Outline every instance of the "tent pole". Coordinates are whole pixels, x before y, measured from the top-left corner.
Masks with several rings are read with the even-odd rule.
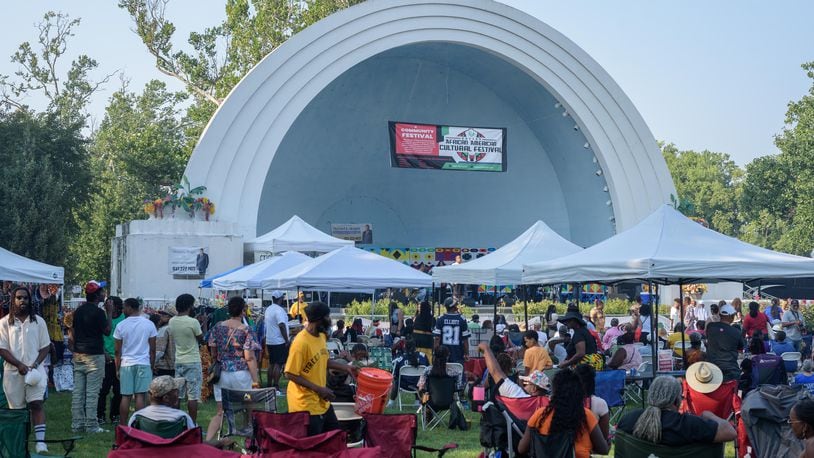
[[[654,300],[654,292],[653,283],[648,278],[648,290],[649,294],[648,297],[651,313],[650,314],[650,333],[649,338],[651,339],[650,343],[653,363],[653,375],[655,376],[659,369],[658,352],[657,337],[653,331],[654,329],[654,319],[658,319],[658,310],[653,310]]]
[[[376,290],[374,289],[372,294],[371,311],[371,321],[373,320],[373,316],[375,312],[376,296]]]
[[[493,288],[494,293],[493,312],[493,330],[496,335],[496,331],[497,309],[498,298],[497,291],[497,284],[495,284]]]
[[[524,317],[525,325],[527,332],[529,329],[528,316],[527,295],[526,289],[526,285],[521,285],[521,289],[523,298],[524,310]]]
[[[680,317],[679,317],[682,328],[687,325],[684,323],[684,311],[683,282],[679,279],[679,283]],[[682,330],[681,338],[682,358],[682,367],[685,371],[687,369],[686,364],[686,330]]]

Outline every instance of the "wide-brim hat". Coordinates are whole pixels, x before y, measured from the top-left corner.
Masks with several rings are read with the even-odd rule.
[[[569,320],[574,319],[578,321],[581,325],[586,326],[586,322],[582,316],[578,311],[570,310],[563,316],[558,318],[558,322],[565,324]]]
[[[705,394],[713,392],[719,388],[723,381],[723,375],[721,370],[714,364],[707,362],[697,362],[688,367],[686,371],[686,381],[690,388],[694,391]]]

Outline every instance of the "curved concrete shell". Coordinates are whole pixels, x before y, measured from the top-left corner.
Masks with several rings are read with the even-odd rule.
[[[377,246],[500,246],[540,219],[572,242],[586,247],[636,223],[676,193],[670,175],[652,134],[627,96],[590,56],[554,29],[527,14],[491,0],[373,0],[337,13],[297,34],[259,63],[235,88],[211,120],[185,170],[193,185],[205,185],[218,210],[217,219],[237,222],[243,235],[249,238],[272,229],[295,214],[328,233],[331,223],[373,223]],[[507,128],[507,171],[494,173],[392,168],[390,164],[388,120],[459,126],[502,127]]]

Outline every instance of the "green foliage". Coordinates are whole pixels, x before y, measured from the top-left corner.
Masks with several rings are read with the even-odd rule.
[[[19,109],[26,108],[21,99],[34,93],[39,93],[49,100],[49,104],[46,111],[59,117],[64,124],[84,126],[87,115],[84,111],[91,98],[109,79],[113,74],[108,75],[95,82],[91,78],[90,74],[98,67],[98,62],[86,55],[82,54],[72,61],[65,75],[60,75],[57,70],[61,65],[60,61],[66,51],[69,38],[74,36],[73,29],[80,24],[80,19],[71,20],[67,14],[48,11],[37,26],[39,32],[37,46],[33,46],[28,42],[22,43],[11,58],[12,63],[19,64],[20,69],[15,72],[16,79],[5,75],[0,77],[1,101],[5,106]]]
[[[608,299],[605,303],[604,311],[606,315],[629,315],[631,307],[635,304],[635,302],[623,299]],[[529,317],[538,316],[544,316],[551,302],[547,300],[542,302],[528,302],[528,313]],[[524,313],[524,305],[521,300],[512,306],[512,312],[518,321],[522,320]],[[578,307],[583,314],[587,314],[594,305],[591,303],[581,302]],[[567,304],[559,303],[555,303],[558,315],[566,314]],[[661,305],[658,313],[663,314],[669,313],[669,306]]]
[[[76,230],[71,211],[86,201],[89,189],[90,174],[87,169],[86,141],[81,137],[78,125],[66,125],[54,114],[37,115],[25,110],[11,112],[0,111],[0,160],[3,166],[0,170],[0,200],[3,204],[3,210],[0,214],[0,245],[18,254],[51,264],[64,265],[67,246]]]
[[[177,48],[173,42],[176,28],[165,13],[169,0],[119,0],[119,6],[128,12],[135,26],[135,31],[155,59],[159,71],[182,82],[195,99],[195,103],[189,108],[186,134],[192,143],[196,141],[214,111],[237,83],[261,60],[292,36],[310,25],[335,12],[362,2],[364,0],[227,0],[225,7],[226,17],[221,24],[191,32],[186,41],[189,46],[186,50]]]
[[[775,142],[780,151],[779,160],[786,175],[783,183],[786,191],[780,197],[780,201],[776,206],[782,210],[772,215],[778,218],[785,218],[787,228],[780,237],[775,246],[778,249],[797,254],[808,255],[814,246],[814,176],[814,61],[801,65],[812,82],[809,92],[799,100],[789,103],[785,121],[785,127],[780,135],[776,137]],[[783,213],[782,208],[792,202],[787,212]]]
[[[672,176],[678,195],[677,209],[688,216],[701,217],[709,223],[711,228],[723,233],[734,236],[738,234],[740,224],[738,203],[743,172],[727,154],[707,151],[681,151],[673,144],[662,145],[662,152]]]
[[[92,141],[94,182],[90,201],[76,212],[81,232],[71,246],[71,258],[76,266],[76,280],[91,278],[108,278],[110,266],[110,240],[115,234],[115,225],[143,216],[142,203],[145,198],[153,198],[161,193],[161,187],[176,183],[182,174],[188,155],[183,127],[184,121],[179,112],[180,103],[186,98],[186,94],[169,92],[164,83],[155,80],[146,84],[141,94],[131,93],[124,87],[112,96],[104,118]],[[187,181],[187,191],[200,191],[190,188]]]

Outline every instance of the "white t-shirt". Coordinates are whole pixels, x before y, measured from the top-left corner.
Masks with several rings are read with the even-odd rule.
[[[554,355],[558,360],[560,363],[566,360],[567,358],[567,351],[564,345],[562,344],[556,344],[554,348]]]
[[[276,304],[271,304],[266,310],[264,319],[267,345],[279,345],[284,344],[288,335],[288,314],[282,307]],[[279,327],[280,323],[284,325],[286,330],[286,336],[284,337],[281,332]]]
[[[150,365],[150,356],[149,339],[157,336],[157,331],[154,324],[150,320],[143,315],[129,317],[117,324],[114,334],[114,339],[122,341],[121,358],[121,367],[125,367],[139,365]]]
[[[604,415],[609,413],[609,408],[606,401],[592,394],[590,409],[595,416],[597,420]]]
[[[670,318],[673,324],[678,324],[679,314],[680,309],[679,308],[671,307],[670,314]]]
[[[155,421],[174,421],[182,417],[186,418],[187,426],[188,429],[195,428],[195,424],[189,415],[185,412],[168,406],[151,404],[136,412],[129,418],[128,426],[132,426],[137,415]]]
[[[696,318],[700,321],[701,320],[708,321],[709,317],[709,310],[706,304],[704,305],[700,305],[696,306],[695,311]]]
[[[538,344],[541,346],[545,346],[546,343],[548,339],[548,337],[546,333],[542,331],[536,331],[538,335]]]
[[[511,398],[526,398],[530,396],[523,388],[508,378],[504,378],[498,390],[499,394],[504,397]]]

